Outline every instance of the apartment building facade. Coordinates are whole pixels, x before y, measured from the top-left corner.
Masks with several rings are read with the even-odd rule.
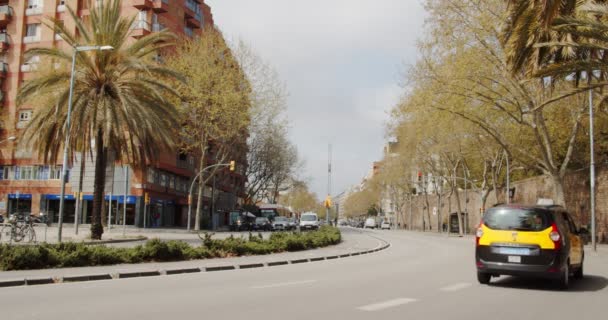
[[[17,212],[46,213],[52,221],[56,221],[59,204],[61,160],[55,165],[45,164],[28,150],[19,149],[14,141],[32,118],[35,106],[16,106],[16,96],[21,84],[34,77],[39,60],[36,56],[26,60],[23,55],[28,49],[36,47],[56,47],[71,51],[58,34],[43,23],[46,18],[60,19],[67,28],[75,29],[75,23],[67,11],[68,6],[74,10],[80,18],[86,17],[94,6],[100,5],[104,0],[0,0],[0,93],[1,101],[0,164],[0,213],[5,215]],[[186,226],[188,193],[196,165],[195,155],[164,153],[157,162],[142,168],[133,168],[111,161],[106,173],[106,209],[111,217],[110,223],[121,223],[123,206],[127,209],[126,224],[149,227],[172,226]],[[166,28],[177,34],[192,37],[199,35],[204,28],[212,28],[214,24],[210,7],[201,0],[122,0],[122,13],[127,16],[136,16],[131,36],[135,39]],[[205,210],[211,217],[212,197],[219,199],[223,209],[227,210],[237,205],[242,198],[245,179],[242,170],[232,173],[223,171],[215,185],[209,185],[204,192]],[[75,221],[81,162],[81,157],[77,157],[71,168],[66,189],[66,206],[63,220],[68,223]],[[90,222],[93,189],[94,165],[88,156],[84,164],[82,205],[79,220],[84,223]],[[243,168],[246,163],[246,147],[237,150],[239,167]]]

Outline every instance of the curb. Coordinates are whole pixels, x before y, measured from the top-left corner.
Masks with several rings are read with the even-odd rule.
[[[253,263],[194,268],[179,268],[163,270],[149,270],[109,273],[56,277],[26,278],[22,279],[0,280],[0,288],[9,287],[26,286],[48,284],[83,282],[90,281],[124,279],[146,277],[174,275],[192,273],[226,271],[244,269],[249,269],[308,263],[313,262],[333,260],[378,252],[386,249],[392,246],[388,242],[380,238],[371,235],[367,235],[381,242],[377,248],[338,255],[321,256],[309,258],[286,260],[281,260],[264,263]]]

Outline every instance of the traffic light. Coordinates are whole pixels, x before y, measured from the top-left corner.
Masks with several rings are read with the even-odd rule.
[[[150,200],[149,193],[146,192],[144,196],[145,204],[149,204],[150,202]]]
[[[235,168],[236,164],[234,160],[230,161],[230,167],[229,167],[231,172],[234,172],[235,170]]]
[[[324,204],[326,208],[330,208],[332,204],[331,197],[328,195],[325,200],[324,203]]]

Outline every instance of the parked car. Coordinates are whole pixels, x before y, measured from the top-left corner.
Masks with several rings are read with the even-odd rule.
[[[288,230],[290,229],[289,222],[288,218],[280,216],[276,217],[272,223],[272,230],[277,231],[283,231]]]
[[[271,231],[272,229],[272,225],[269,219],[265,217],[258,217],[257,219],[256,217],[253,227],[253,229],[257,231]]]
[[[375,229],[377,227],[376,220],[373,218],[368,218],[365,220],[364,227],[364,228],[368,228]]]
[[[503,275],[537,277],[558,280],[562,289],[568,289],[571,277],[578,279],[583,278],[584,249],[581,234],[570,215],[563,207],[553,205],[547,206],[501,205],[490,209],[485,214],[476,232],[476,261],[478,281],[482,284],[489,284],[492,277]]]
[[[297,218],[288,218],[288,222],[289,230],[295,230],[298,226],[299,223],[298,222],[296,219]]]
[[[318,217],[316,213],[303,213],[300,218],[300,229],[303,230],[316,230],[319,228],[320,224]]]
[[[231,226],[232,231],[252,231],[253,229],[253,218],[248,217],[243,215],[236,218],[234,222]]]
[[[385,230],[390,230],[391,226],[390,222],[385,220],[383,221],[382,222],[380,226],[381,231],[382,230],[387,229]]]

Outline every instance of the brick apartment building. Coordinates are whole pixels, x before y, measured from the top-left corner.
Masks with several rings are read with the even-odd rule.
[[[21,131],[31,119],[34,108],[25,106],[18,108],[15,101],[20,84],[34,77],[38,60],[34,57],[26,61],[23,53],[34,47],[57,47],[70,50],[60,37],[41,22],[45,17],[53,17],[64,21],[64,25],[75,30],[75,25],[65,6],[72,7],[82,18],[89,14],[89,5],[97,6],[103,0],[0,0],[0,90],[2,98],[0,144],[0,214],[5,215],[16,212],[46,213],[56,223],[59,206],[61,159],[58,159],[58,165],[45,165],[26,150],[17,149],[12,137],[19,137]],[[159,161],[145,168],[128,168],[113,162],[106,170],[106,212],[112,212],[112,223],[121,223],[123,206],[126,201],[127,211],[126,224],[151,227],[166,226],[183,226],[187,224],[188,191],[196,166],[196,159],[193,155],[166,153],[161,155]],[[123,15],[137,16],[132,28],[132,37],[136,38],[167,28],[177,34],[193,37],[200,33],[203,28],[212,28],[214,25],[210,7],[201,0],[122,0]],[[237,172],[232,173],[225,171],[220,174],[213,185],[208,185],[204,192],[204,209],[210,220],[212,203],[216,210],[228,211],[241,202],[244,196],[244,169],[246,162],[246,144],[236,147]],[[81,162],[78,156],[72,166],[66,188],[66,205],[64,213],[64,222],[69,223],[75,220],[75,194],[78,190]],[[84,172],[82,213],[79,220],[83,223],[89,223],[91,215],[94,169],[94,161],[87,159]],[[227,218],[227,214],[214,217],[215,225],[222,225]],[[147,209],[144,199],[146,192],[150,199]],[[125,199],[125,176],[128,183]]]

